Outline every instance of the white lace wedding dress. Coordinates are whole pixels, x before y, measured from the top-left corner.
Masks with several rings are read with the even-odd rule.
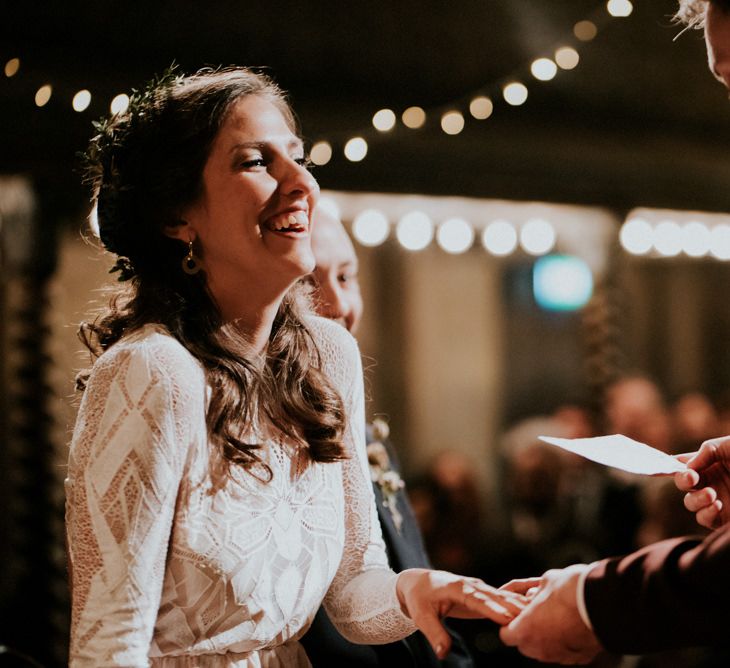
[[[333,464],[312,463],[305,452],[283,439],[268,438],[261,453],[273,472],[273,481],[264,483],[237,467],[221,486],[213,473],[215,456],[205,433],[206,386],[201,365],[163,329],[152,325],[121,340],[97,360],[84,393],[71,446],[67,482],[67,530],[73,593],[70,666],[184,668],[310,666],[299,642],[323,599],[330,616],[343,634],[356,642],[387,643],[404,637],[414,630],[413,622],[402,613],[395,594],[395,574],[388,569],[374,504],[365,455],[362,371],[358,349],[351,336],[340,325],[314,317],[306,322],[320,349],[324,368],[343,398],[348,416],[345,444],[351,459]]]

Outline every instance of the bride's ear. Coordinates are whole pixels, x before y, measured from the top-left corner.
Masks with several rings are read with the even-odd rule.
[[[170,224],[164,226],[163,231],[166,236],[171,238],[180,240],[187,243],[194,234],[189,223],[181,219],[174,223]]]

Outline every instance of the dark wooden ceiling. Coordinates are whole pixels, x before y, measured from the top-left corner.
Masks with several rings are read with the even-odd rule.
[[[0,22],[0,61],[21,57],[21,69],[13,78],[0,77],[0,173],[30,174],[50,215],[66,216],[83,208],[85,195],[74,172],[74,156],[91,134],[91,120],[105,113],[112,96],[140,85],[175,60],[186,72],[210,64],[264,65],[291,95],[308,139],[331,138],[338,145],[349,136],[365,130],[370,141],[370,153],[362,163],[350,164],[340,154],[315,173],[323,186],[340,189],[449,194],[591,203],[623,208],[640,205],[730,210],[730,107],[726,93],[707,71],[701,33],[688,33],[673,41],[679,30],[670,23],[674,0],[636,0],[633,14],[627,19],[610,19],[601,0],[393,0],[389,2],[274,0],[200,2],[161,0],[122,2],[68,0],[60,3],[5,1]],[[477,90],[495,97],[495,112],[488,121],[469,121],[460,136],[448,137],[438,128],[438,110],[465,104]],[[580,49],[581,61],[576,70],[561,72],[552,82],[538,83],[527,74],[528,63],[567,42]],[[369,127],[372,113],[383,106],[399,111],[415,103],[431,111],[427,125],[417,132],[400,126],[384,137]],[[497,98],[500,83],[517,74],[529,86],[531,93],[525,106],[513,109]],[[592,17],[601,27],[594,41],[582,45],[571,35],[575,21]],[[86,87],[95,95],[88,111],[76,114],[69,104],[74,91]],[[47,106],[39,109],[32,103],[36,88],[50,81],[55,93]]]

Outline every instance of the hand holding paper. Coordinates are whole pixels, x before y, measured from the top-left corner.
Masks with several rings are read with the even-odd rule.
[[[686,465],[673,457],[648,445],[619,434],[599,437],[571,439],[543,436],[539,436],[540,440],[586,458],[592,461],[636,474],[647,475],[668,475],[686,470]]]

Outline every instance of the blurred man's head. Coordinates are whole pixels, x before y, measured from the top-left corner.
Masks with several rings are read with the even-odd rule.
[[[679,0],[679,8],[676,16],[677,20],[690,27],[704,28],[710,70],[721,83],[730,91],[730,0]]]
[[[314,213],[312,231],[312,247],[316,263],[316,267],[312,275],[315,288],[315,307],[319,315],[340,321],[349,331],[354,332],[359,324],[363,310],[363,303],[358,280],[358,262],[352,242],[340,220],[324,207],[317,207]]]

